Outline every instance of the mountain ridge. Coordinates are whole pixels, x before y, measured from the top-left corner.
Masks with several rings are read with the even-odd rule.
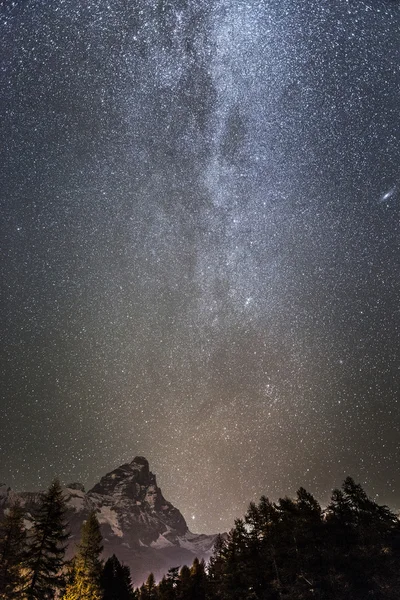
[[[165,499],[157,484],[156,475],[151,472],[147,458],[137,455],[130,463],[126,463],[105,474],[97,483],[86,492],[84,486],[77,482],[71,483],[64,487],[67,509],[68,529],[70,533],[67,556],[72,556],[79,541],[81,526],[92,509],[96,512],[102,532],[104,548],[103,555],[105,559],[115,553],[119,559],[130,567],[135,585],[140,585],[151,571],[159,579],[169,568],[191,563],[195,557],[208,559],[211,553],[217,534],[199,534],[190,532],[187,523],[180,511]],[[25,521],[27,529],[31,528],[40,500],[40,492],[15,492],[3,485],[0,489],[0,515],[17,500],[26,511]]]

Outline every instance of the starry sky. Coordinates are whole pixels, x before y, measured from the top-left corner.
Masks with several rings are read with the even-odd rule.
[[[146,456],[166,497],[182,511],[193,531],[225,531],[261,493],[275,499],[304,485],[322,501],[349,474],[381,501],[400,508],[400,277],[399,219],[400,209],[400,2],[394,0],[28,0],[0,0],[1,415],[0,426],[0,481],[22,490],[45,488],[56,474],[65,482],[80,481],[90,488],[100,476],[137,455]]]

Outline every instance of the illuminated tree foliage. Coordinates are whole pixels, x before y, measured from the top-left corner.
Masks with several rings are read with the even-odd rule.
[[[102,544],[102,538],[98,521],[95,513],[93,510],[89,515],[87,521],[83,524],[81,532],[81,539],[78,550],[73,562],[73,571],[70,578],[72,580],[67,585],[63,599],[66,600],[102,600],[101,578],[102,574],[102,564],[100,556],[103,549]]]

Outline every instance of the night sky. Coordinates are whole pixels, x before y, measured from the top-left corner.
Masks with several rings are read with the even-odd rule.
[[[1,0],[0,6],[1,391],[0,480],[19,490],[41,489],[57,474],[63,482],[81,481],[89,488],[102,475],[139,454],[147,457],[166,498],[181,510],[194,531],[211,532],[229,529],[251,500],[293,493],[302,484],[324,502],[347,474],[355,477],[377,501],[400,508],[400,221],[400,2],[391,0]]]

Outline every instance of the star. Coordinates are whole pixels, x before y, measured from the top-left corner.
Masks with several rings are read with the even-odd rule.
[[[163,493],[200,532],[226,531],[262,493],[274,500],[303,486],[327,504],[331,490],[350,474],[389,506],[399,507],[398,452],[400,338],[399,333],[399,245],[398,190],[400,139],[398,112],[400,11],[397,2],[324,2],[313,0],[146,2],[25,1],[0,3],[1,68],[0,73],[0,147],[2,239],[1,366],[2,397],[0,480],[19,490],[38,490],[58,475],[63,482],[82,481],[88,489],[107,472],[139,455],[148,458]]]

